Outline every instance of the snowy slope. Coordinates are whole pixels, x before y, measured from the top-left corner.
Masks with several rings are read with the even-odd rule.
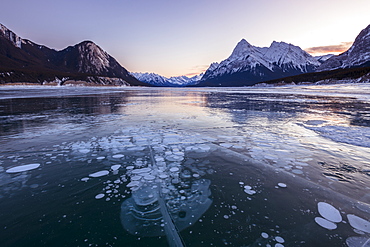
[[[0,25],[0,31],[4,37],[10,41],[15,46],[19,48],[21,48],[22,40],[19,36],[12,31],[8,29],[8,28],[1,24]]]
[[[197,83],[201,78],[204,75],[202,74],[191,77],[183,76],[172,77],[168,78],[154,73],[129,73],[140,81],[156,86],[184,86],[193,85]]]
[[[243,38],[234,49],[231,55],[220,63],[213,63],[206,72],[200,82],[200,85],[234,86],[251,85],[257,82],[265,80],[274,79],[281,77],[294,75],[302,73],[311,72],[322,63],[297,46],[283,42],[273,42],[270,47],[257,47],[250,44]]]
[[[313,57],[318,61],[322,63],[326,62],[327,60],[336,55],[332,54],[325,54],[327,55],[317,56]]]

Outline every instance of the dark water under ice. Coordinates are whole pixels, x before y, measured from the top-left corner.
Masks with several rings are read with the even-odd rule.
[[[370,194],[370,85],[346,85],[276,88],[169,89],[161,88],[74,88],[1,87],[0,92],[0,238],[1,246],[233,246],[370,246]]]

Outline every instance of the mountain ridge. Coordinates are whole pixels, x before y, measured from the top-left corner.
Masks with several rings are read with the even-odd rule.
[[[127,70],[123,67],[111,56],[92,41],[83,41],[73,46],[70,46],[62,50],[58,51],[22,38],[0,23],[0,71],[5,72],[11,70],[18,75],[16,79],[14,76],[6,76],[0,77],[0,82],[13,82],[26,81],[33,77],[33,82],[42,83],[53,78],[49,75],[55,74],[54,79],[62,79],[58,77],[67,77],[72,80],[85,80],[99,84],[103,83],[104,84],[147,86],[147,84],[140,81],[130,75]],[[40,74],[36,78],[29,73],[36,73]],[[97,78],[105,78],[101,81]]]
[[[342,68],[362,67],[366,66],[370,66],[370,24],[366,28],[361,31],[350,48],[348,50],[337,56],[333,56],[322,64],[318,69],[318,71],[332,70]]]

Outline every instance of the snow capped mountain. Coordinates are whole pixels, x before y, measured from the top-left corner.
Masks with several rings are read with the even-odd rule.
[[[203,74],[200,74],[192,77],[182,76],[172,77],[168,78],[154,73],[129,73],[133,76],[139,80],[154,86],[167,86],[172,87],[185,86],[197,84],[198,81],[202,78]]]
[[[266,80],[274,79],[286,76],[296,75],[302,73],[311,72],[321,64],[318,60],[313,57],[299,47],[282,42],[273,42],[270,47],[257,47],[250,44],[243,38],[237,45],[230,56],[219,64],[213,63],[205,73],[205,74],[198,85],[213,86],[239,86],[252,85],[258,82]]]
[[[361,67],[370,66],[370,24],[364,29],[362,30],[355,40],[351,47],[345,52],[337,56],[334,56],[322,64],[318,69],[318,71],[332,70],[340,68],[344,68]]]

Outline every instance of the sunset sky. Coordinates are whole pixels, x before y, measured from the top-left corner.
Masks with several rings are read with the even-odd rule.
[[[257,0],[124,0],[8,0],[1,0],[0,22],[23,38],[60,50],[85,40],[92,40],[119,61],[121,65],[132,72],[154,72],[165,76],[194,75],[203,71],[213,62],[219,62],[229,56],[238,42],[243,38],[253,45],[263,47],[269,46],[274,41],[282,41],[299,46],[314,55],[341,52],[348,48],[362,29],[370,24],[370,0]]]

